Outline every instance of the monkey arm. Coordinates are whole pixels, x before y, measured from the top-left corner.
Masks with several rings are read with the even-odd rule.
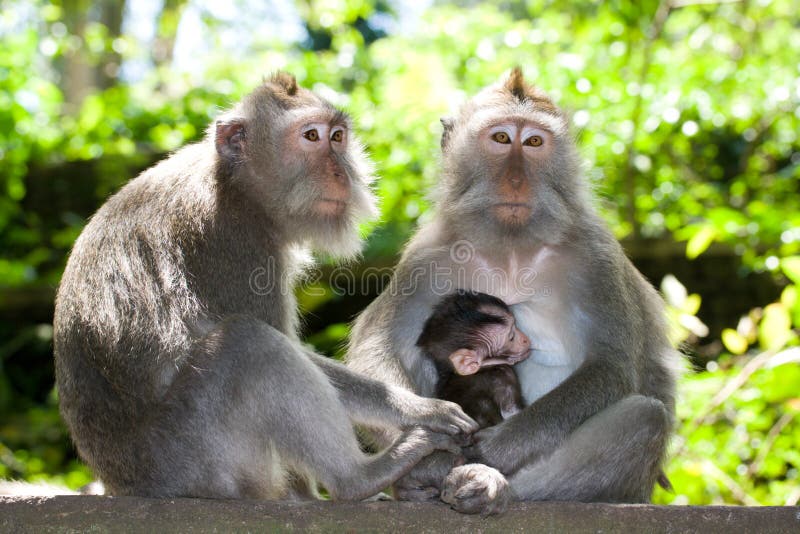
[[[371,426],[385,427],[387,423],[404,429],[414,426],[422,426],[434,431],[452,435],[470,434],[477,430],[477,424],[465,414],[456,403],[421,397],[403,388],[376,381],[352,371],[340,363],[319,355],[309,352],[309,356],[326,375],[336,389],[352,420]]]
[[[511,474],[524,465],[555,450],[562,444],[569,434],[589,418],[617,401],[634,392],[635,386],[630,374],[620,367],[618,363],[608,358],[597,358],[588,361],[556,388],[517,414],[498,425],[483,430],[476,434],[474,445],[466,449],[465,453],[468,458],[494,467],[506,474]]]

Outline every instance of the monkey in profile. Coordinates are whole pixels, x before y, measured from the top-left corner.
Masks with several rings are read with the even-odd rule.
[[[416,344],[425,356],[433,360],[439,375],[435,397],[457,403],[483,428],[495,425],[524,408],[519,382],[511,366],[529,357],[531,346],[529,338],[517,327],[513,314],[502,300],[487,294],[470,291],[459,290],[442,298],[426,321]]]
[[[348,116],[315,94],[298,86],[293,76],[281,72],[269,78],[211,125],[203,141],[184,148],[129,182],[97,211],[76,241],[57,294],[54,325],[54,351],[61,412],[78,451],[111,494],[159,497],[254,498],[258,499],[315,498],[319,483],[336,499],[359,500],[378,493],[435,450],[459,451],[456,441],[477,428],[455,403],[419,397],[406,389],[369,379],[307,349],[298,338],[294,281],[307,247],[341,257],[353,256],[360,248],[358,222],[377,214],[371,187],[372,167],[355,136]],[[400,431],[386,452],[372,456],[361,453],[352,422],[388,425]]]
[[[545,92],[527,82],[518,68],[466,101],[455,116],[442,119],[442,165],[433,208],[405,249],[386,290],[367,307],[354,324],[346,360],[351,369],[425,396],[435,396],[438,379],[437,367],[414,342],[439,298],[437,290],[445,284],[492,294],[510,305],[520,330],[536,341],[537,351],[514,367],[527,405],[521,412],[477,433],[464,454],[472,464],[458,465],[442,451],[427,457],[394,485],[405,489],[400,498],[427,499],[434,493],[463,513],[498,513],[510,499],[598,502],[647,502],[658,479],[675,419],[676,378],[681,359],[668,340],[663,301],[649,282],[637,271],[598,212],[569,125],[569,118]],[[372,432],[384,445],[396,436],[396,431],[381,427]]]

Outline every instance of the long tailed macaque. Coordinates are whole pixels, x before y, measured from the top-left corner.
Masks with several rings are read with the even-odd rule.
[[[443,167],[433,215],[418,231],[405,250],[390,285],[356,320],[347,359],[352,370],[428,397],[435,394],[438,370],[414,343],[440,296],[461,287],[491,294],[510,304],[520,329],[536,342],[529,358],[515,366],[527,407],[522,412],[475,434],[475,445],[464,451],[473,464],[459,465],[446,453],[437,453],[420,463],[407,478],[418,483],[410,488],[401,479],[402,498],[428,498],[442,485],[441,498],[462,512],[494,513],[502,509],[508,499],[647,502],[659,474],[674,419],[677,355],[667,340],[661,298],[635,268],[596,211],[568,125],[568,117],[542,91],[526,83],[520,70],[515,68],[506,79],[481,91],[464,105],[456,117],[443,120]],[[375,439],[385,441],[396,434],[384,428],[375,433]],[[428,487],[418,484],[427,475]]]
[[[436,449],[459,451],[456,442],[477,427],[454,403],[414,396],[408,389],[368,379],[304,347],[297,337],[297,308],[292,288],[305,245],[338,256],[351,256],[359,250],[358,221],[377,212],[369,185],[373,172],[347,116],[282,73],[272,76],[210,126],[204,141],[186,147],[129,182],[94,215],[75,244],[58,291],[55,313],[55,360],[61,411],[79,453],[114,495],[179,496],[218,498],[314,498],[320,483],[334,499],[363,499],[379,492]],[[352,420],[403,429],[386,452],[370,457],[360,451]]]
[[[457,403],[482,428],[495,425],[524,408],[519,382],[512,366],[528,357],[532,346],[528,337],[517,328],[513,314],[503,301],[490,295],[470,291],[458,290],[442,299],[434,308],[417,341],[423,355],[433,360],[439,375],[435,397]]]

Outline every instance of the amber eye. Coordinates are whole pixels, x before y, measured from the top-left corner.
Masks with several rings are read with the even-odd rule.
[[[335,142],[341,142],[343,139],[343,131],[341,130],[335,130],[331,136],[331,140]]]
[[[316,129],[312,129],[307,131],[302,134],[304,137],[310,141],[315,142],[319,140],[319,134],[317,130]]]
[[[510,139],[509,135],[505,132],[500,131],[502,132],[497,132],[492,135],[491,138],[496,142],[502,144],[508,144],[510,143]]]
[[[524,145],[536,147],[543,145],[543,139],[541,136],[537,135],[533,135],[525,141]]]

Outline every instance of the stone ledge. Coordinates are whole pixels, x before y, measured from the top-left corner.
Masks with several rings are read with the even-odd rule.
[[[694,507],[565,503],[514,503],[504,515],[485,518],[458,514],[443,504],[395,502],[353,503],[307,502],[221,501],[197,499],[149,499],[128,497],[76,496],[53,497],[0,497],[0,532],[64,532],[87,531],[114,532],[271,532],[292,531],[315,532],[445,532],[449,534],[489,532],[533,532],[672,533],[694,532],[731,534],[735,533],[800,532],[800,507]]]

